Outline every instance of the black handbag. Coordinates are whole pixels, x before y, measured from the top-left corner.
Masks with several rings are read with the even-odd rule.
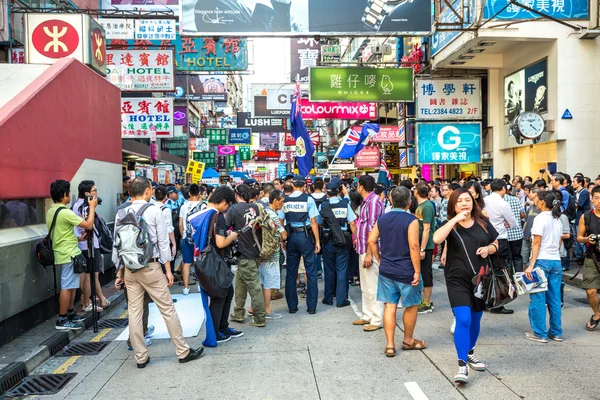
[[[80,274],[90,272],[92,271],[88,271],[87,258],[82,254],[80,254],[73,258],[73,265],[74,273],[76,274]]]
[[[518,294],[516,289],[510,278],[507,268],[502,258],[496,253],[488,257],[489,266],[492,272],[489,278],[484,281],[484,301],[487,309],[491,309],[503,307],[517,298]]]
[[[55,213],[48,233],[44,239],[36,245],[36,255],[38,260],[42,266],[47,267],[55,264],[54,254],[52,246],[52,232],[56,223],[57,217],[60,211],[64,210],[64,207],[59,207]]]
[[[216,218],[213,217],[209,231],[209,239],[206,246],[201,252],[195,263],[196,274],[202,288],[210,297],[219,298],[225,298],[234,279],[234,275],[229,267],[210,242],[216,223]]]

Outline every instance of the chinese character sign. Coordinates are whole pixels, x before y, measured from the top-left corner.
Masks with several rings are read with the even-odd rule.
[[[206,128],[205,132],[205,136],[209,138],[210,145],[227,144],[227,129],[223,128]]]
[[[380,165],[380,151],[378,147],[374,146],[365,146],[354,158],[356,168],[378,168]]]
[[[482,119],[481,92],[481,79],[464,79],[416,79],[417,99],[417,118],[429,120],[439,119],[443,120],[460,119]]]
[[[422,164],[451,164],[474,163],[481,162],[481,123],[417,123],[417,140],[418,162]]]
[[[320,48],[319,41],[312,38],[291,38],[291,73],[290,75],[292,83],[296,81],[296,77],[298,76],[300,82],[308,82],[309,68],[316,67],[320,56]]]
[[[377,143],[400,143],[403,147],[406,141],[405,128],[404,120],[398,125],[381,125],[379,131],[376,135],[371,138],[371,141]],[[359,133],[363,130],[361,126],[353,126],[352,130]]]
[[[589,2],[578,0],[522,0],[522,4],[536,11],[554,18],[567,20],[578,19],[589,19]],[[485,1],[483,19],[489,19],[493,17],[498,20],[542,19],[540,15],[531,12],[515,4],[511,4],[509,0]]]
[[[107,78],[116,86],[125,91],[151,91],[155,92],[166,91],[172,92],[175,88],[174,83],[174,67],[173,52],[170,50],[106,50],[106,57]]]
[[[11,64],[25,64],[25,50],[21,48],[16,48],[18,49],[12,49],[10,61]]]
[[[216,156],[215,152],[209,151],[202,152],[198,151],[194,151],[192,157],[194,161],[199,161],[204,163],[207,168],[212,168],[216,167]]]
[[[138,139],[151,138],[153,130],[158,138],[173,138],[173,100],[164,98],[121,98],[121,124],[122,138],[131,138]]]
[[[243,161],[246,161],[251,160],[251,150],[250,146],[239,146],[238,150],[240,155],[240,159]]]
[[[146,20],[142,19],[136,21],[134,39],[141,40],[175,40],[177,32],[176,26],[176,22],[174,19],[162,20],[152,19]]]
[[[261,145],[270,146],[277,145],[279,141],[278,133],[276,132],[263,132],[265,133],[260,133],[260,143]]]
[[[413,101],[413,68],[358,68],[349,67],[345,68],[310,68],[310,101],[369,101],[386,102]]]
[[[282,163],[289,164],[293,164],[296,155],[296,151],[294,150],[292,151],[281,151],[280,153],[280,157],[279,162]]]
[[[251,128],[229,128],[229,144],[251,144]]]
[[[135,20],[130,19],[110,18],[102,18],[97,20],[99,24],[104,28],[105,34],[107,40],[123,40],[134,39],[135,25]]]

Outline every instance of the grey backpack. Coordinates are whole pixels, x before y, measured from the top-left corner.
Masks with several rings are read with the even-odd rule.
[[[132,271],[136,271],[146,267],[149,261],[153,256],[153,251],[154,245],[149,238],[147,225],[142,216],[145,211],[152,204],[145,204],[139,209],[137,213],[131,210],[121,209],[118,212],[119,218],[115,226],[115,240],[114,245],[117,249],[118,256],[121,263],[127,268]]]

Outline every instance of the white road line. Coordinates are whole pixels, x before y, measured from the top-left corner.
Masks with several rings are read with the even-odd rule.
[[[428,400],[428,398],[424,393],[416,382],[405,382],[404,385],[407,390],[411,395],[414,400]]]

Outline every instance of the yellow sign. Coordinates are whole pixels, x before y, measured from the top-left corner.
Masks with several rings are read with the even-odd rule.
[[[199,184],[201,180],[202,176],[203,175],[193,174],[192,175],[192,183]]]
[[[191,160],[189,160],[188,163],[186,171],[187,173],[192,174],[192,177],[193,183],[199,183],[202,177],[205,167],[205,163],[197,161]]]
[[[190,159],[188,162],[187,169],[186,173],[193,174],[195,169],[196,169],[198,162]]]
[[[459,167],[459,171],[467,173],[467,172],[476,173],[477,171],[477,164],[473,163],[469,163],[471,164],[460,164]]]

